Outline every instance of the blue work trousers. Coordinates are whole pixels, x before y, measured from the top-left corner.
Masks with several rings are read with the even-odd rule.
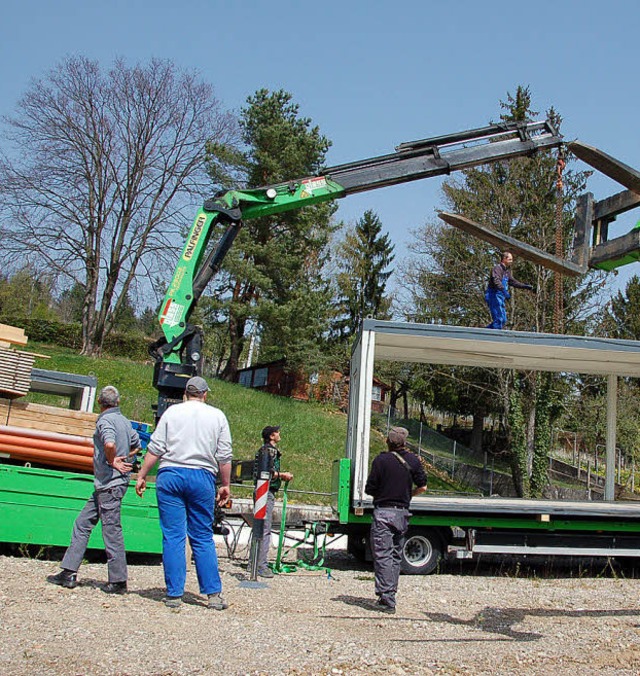
[[[507,317],[505,303],[508,298],[502,290],[499,290],[488,288],[485,293],[485,299],[491,313],[492,321],[486,328],[493,329],[504,329],[507,322]]]
[[[216,493],[215,476],[206,469],[193,469],[169,467],[159,469],[156,485],[160,524],[163,536],[163,564],[168,597],[179,597],[183,595],[186,578],[186,563],[185,548],[187,534],[191,545],[201,594],[207,595],[221,592],[222,586],[218,568],[218,560],[213,535],[214,507]]]

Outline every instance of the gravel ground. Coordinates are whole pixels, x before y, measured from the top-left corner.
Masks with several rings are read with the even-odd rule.
[[[242,587],[247,573],[242,563],[221,558],[224,593],[231,606],[226,612],[208,610],[199,594],[194,570],[189,571],[185,603],[179,613],[164,607],[161,565],[130,565],[130,594],[116,598],[103,593],[99,585],[105,581],[106,567],[100,563],[87,563],[80,569],[81,585],[72,591],[45,583],[45,576],[58,571],[58,562],[0,555],[0,672],[6,676],[29,674],[171,675],[184,674],[559,674],[640,674],[640,604],[637,580],[574,571],[559,578],[521,577],[518,568],[478,573],[477,569],[425,577],[402,576],[396,616],[381,614],[371,607],[374,586],[371,569],[359,567],[343,552],[330,553],[331,576],[318,572],[298,572],[274,577],[262,590]]]

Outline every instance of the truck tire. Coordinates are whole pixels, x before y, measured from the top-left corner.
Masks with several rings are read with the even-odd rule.
[[[438,565],[442,557],[443,544],[440,535],[434,529],[420,529],[414,528],[408,530],[402,554],[401,572],[405,574],[424,575],[432,573]]]
[[[358,561],[362,563],[372,558],[367,556],[369,547],[368,533],[364,531],[362,532],[349,533],[347,540],[347,551]]]

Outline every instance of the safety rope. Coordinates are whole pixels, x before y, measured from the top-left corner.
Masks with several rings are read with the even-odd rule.
[[[556,183],[555,254],[559,258],[563,258],[563,218],[564,196],[563,173],[566,163],[565,157],[566,153],[564,145],[560,145],[556,167],[557,178]],[[554,289],[555,293],[554,312],[554,333],[563,333],[564,314],[563,299],[563,276],[561,272],[555,270],[554,275]]]
[[[299,568],[311,571],[324,571],[331,580],[331,570],[323,565],[325,557],[326,543],[326,533],[321,530],[321,525],[318,521],[306,525],[303,537],[284,552],[284,546],[286,522],[288,480],[284,482],[282,512],[278,545],[275,564],[270,567],[275,574],[295,572]],[[296,563],[286,562],[282,560],[290,553],[309,541],[309,537],[313,537],[313,554],[311,559],[298,559]],[[317,544],[321,539],[321,545]]]

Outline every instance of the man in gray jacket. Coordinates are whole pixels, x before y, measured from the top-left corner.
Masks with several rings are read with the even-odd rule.
[[[94,492],[77,518],[73,527],[71,542],[61,563],[62,570],[57,574],[46,577],[48,582],[67,588],[77,587],[77,572],[84,557],[89,539],[94,528],[100,519],[108,566],[108,583],[102,590],[108,593],[124,594],[127,590],[127,566],[121,522],[121,502],[128,488],[133,461],[140,445],[139,436],[132,428],[130,421],[119,411],[120,397],[117,389],[112,386],[105,386],[97,397],[101,412],[97,419],[94,437]]]

